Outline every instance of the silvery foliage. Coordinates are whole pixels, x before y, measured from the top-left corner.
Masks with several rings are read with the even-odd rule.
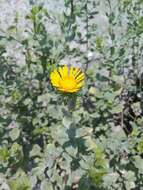
[[[141,189],[143,185],[143,155],[142,126],[143,120],[142,85],[143,81],[142,66],[143,17],[142,12],[143,4],[143,0],[79,0],[62,0],[56,1],[28,0],[1,0],[0,5],[1,9],[0,14],[0,124],[0,189],[25,190],[72,190],[114,189],[121,190]],[[79,93],[72,95],[67,95],[59,93],[51,86],[49,76],[53,68],[64,64],[75,66],[80,66],[86,74],[85,86]]]

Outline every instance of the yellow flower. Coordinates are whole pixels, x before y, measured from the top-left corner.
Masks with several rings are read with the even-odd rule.
[[[62,67],[60,67],[56,69],[51,73],[50,78],[52,85],[55,87],[59,90],[67,93],[73,93],[79,91],[82,86],[83,86],[84,78],[84,74],[79,68],[64,66]]]

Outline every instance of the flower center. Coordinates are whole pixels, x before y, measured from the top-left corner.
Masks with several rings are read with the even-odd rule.
[[[61,88],[65,89],[66,90],[70,90],[75,88],[76,87],[76,83],[75,79],[71,78],[72,77],[68,77],[60,81],[60,84]]]

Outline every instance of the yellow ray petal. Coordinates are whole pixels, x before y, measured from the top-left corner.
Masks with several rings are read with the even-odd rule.
[[[78,82],[84,80],[84,73],[80,74],[77,78],[76,76],[76,81]]]
[[[68,89],[59,88],[59,90],[64,92],[73,93],[79,91],[79,89],[78,88],[70,89],[66,90]]]
[[[74,77],[74,67],[71,67],[69,73],[69,77]]]
[[[84,82],[79,82],[81,83],[77,84],[77,88],[81,88],[84,84]]]
[[[76,68],[74,72],[75,79],[82,71],[80,70],[82,69],[77,68]]]
[[[62,67],[60,67],[59,70],[59,72],[62,78],[64,78],[68,76],[68,67],[66,66]]]
[[[58,72],[56,71],[58,70],[55,70],[51,73],[50,78],[53,85],[54,86],[59,86],[59,81],[60,83],[61,78]]]

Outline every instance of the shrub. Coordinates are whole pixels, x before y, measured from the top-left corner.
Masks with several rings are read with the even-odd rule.
[[[143,183],[143,153],[142,130],[143,119],[142,96],[142,75],[141,71],[142,39],[143,26],[141,13],[143,5],[141,0],[92,1],[76,0],[64,0],[64,8],[63,12],[51,12],[46,9],[44,5],[37,3],[30,6],[30,10],[25,17],[26,27],[23,27],[23,34],[18,26],[20,18],[17,13],[14,22],[6,31],[1,28],[0,45],[0,137],[0,181],[1,189],[10,190],[28,190],[32,189],[51,190],[86,190],[103,189],[110,190],[114,189],[121,190],[142,189]],[[50,75],[54,68],[63,65],[64,62],[73,67],[80,67],[85,75],[85,82],[83,88],[75,93],[62,93],[51,85]],[[47,24],[49,27],[56,26],[54,32],[48,31]],[[9,48],[14,51],[14,55],[10,55]],[[100,19],[104,19],[102,24],[100,24]],[[17,59],[22,60],[20,64]]]

